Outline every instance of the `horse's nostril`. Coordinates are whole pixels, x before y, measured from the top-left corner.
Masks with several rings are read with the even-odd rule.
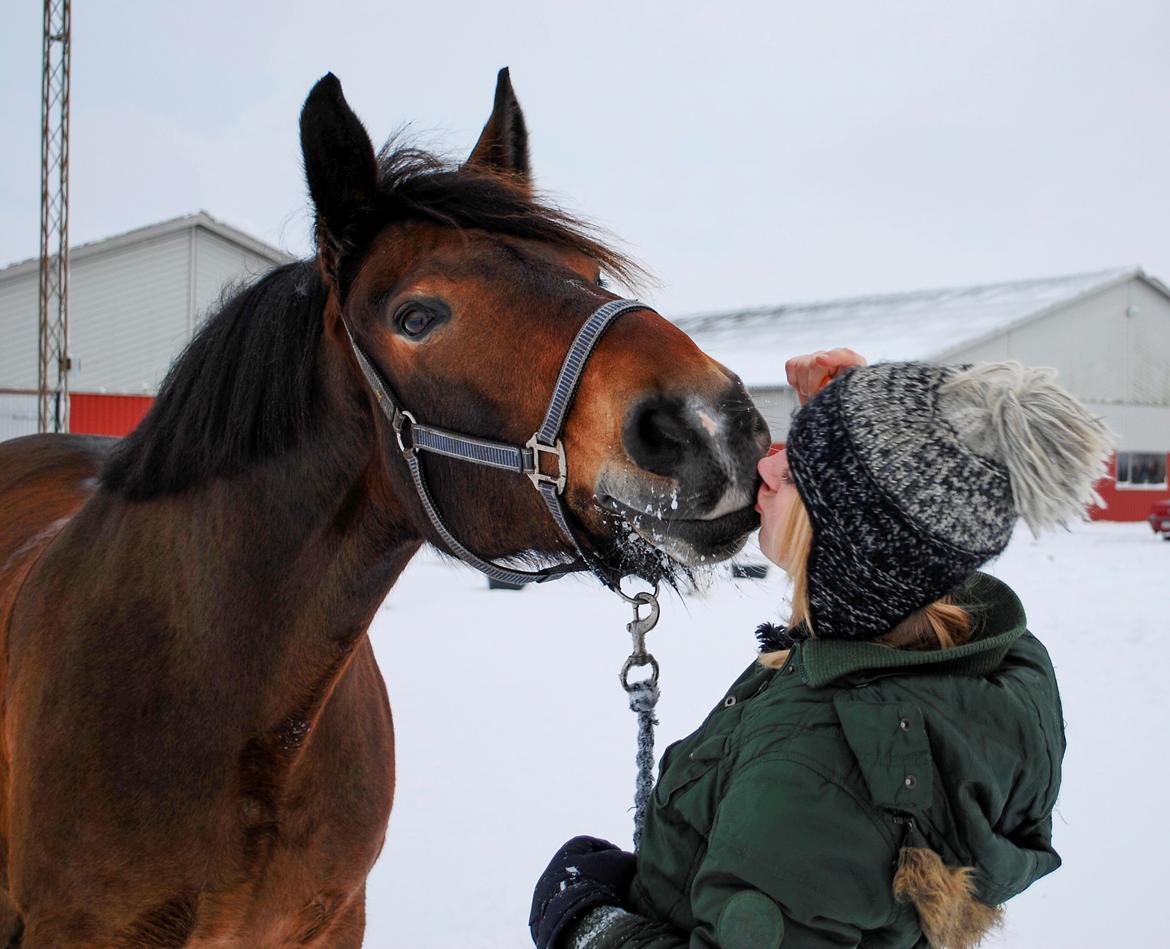
[[[683,447],[691,441],[691,434],[677,417],[669,411],[661,408],[652,408],[642,413],[638,421],[638,435],[648,445],[665,445],[675,444]]]
[[[687,418],[682,400],[651,395],[630,412],[623,427],[623,443],[629,455],[639,467],[659,475],[670,476],[676,474],[679,468],[702,443],[701,435]]]

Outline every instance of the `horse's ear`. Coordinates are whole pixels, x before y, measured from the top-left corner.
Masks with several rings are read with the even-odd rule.
[[[504,67],[498,73],[493,110],[469,158],[467,163],[514,175],[527,184],[530,178],[528,143],[528,135],[522,111],[511,84],[508,67]]]
[[[345,100],[340,82],[331,72],[315,83],[304,104],[300,119],[301,144],[307,182],[316,213],[317,240],[321,249],[333,257],[345,246],[362,220],[375,205],[377,193],[377,161],[371,141],[364,127]]]

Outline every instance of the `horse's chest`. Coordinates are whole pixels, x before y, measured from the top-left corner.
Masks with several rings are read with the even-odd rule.
[[[232,863],[244,871],[235,884],[208,898],[200,912],[200,922],[188,946],[200,949],[238,949],[242,946],[270,949],[292,946],[361,946],[361,921],[364,917],[365,880],[380,850],[390,809],[390,789],[385,782],[352,767],[343,773],[347,783],[324,795],[316,788],[290,786],[285,803],[273,812],[249,799],[240,801],[238,842]]]
[[[337,936],[338,929],[352,930],[352,920],[364,918],[364,882],[368,869],[355,866],[329,866],[321,860],[305,862],[302,854],[278,854],[267,867],[262,880],[254,881],[210,899],[188,947],[192,949],[237,949],[244,946],[257,949],[282,949],[294,946],[340,947],[351,944]],[[360,946],[360,931],[353,945]]]
[[[339,926],[349,929],[349,918],[362,915],[366,877],[376,861],[384,839],[393,796],[392,739],[387,729],[365,723],[359,740],[319,723],[306,748],[306,757],[281,790],[274,810],[246,796],[240,803],[240,860],[248,867],[250,936],[242,944],[261,946],[310,945],[348,945],[343,940],[327,936]]]

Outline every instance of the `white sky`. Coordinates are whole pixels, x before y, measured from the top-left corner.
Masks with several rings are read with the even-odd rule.
[[[430,143],[465,155],[490,109],[495,70],[506,63],[527,116],[537,184],[621,237],[663,283],[648,294],[667,315],[819,297],[1048,275],[1132,264],[1170,280],[1170,5],[1163,0],[962,2],[554,3],[226,2],[172,3],[75,0],[73,13],[72,238],[76,244],[200,209],[295,253],[307,252],[309,225],[297,143],[297,111],[314,80],[334,70],[377,144],[406,121]],[[0,23],[0,264],[36,255],[38,237],[41,3],[6,3]]]

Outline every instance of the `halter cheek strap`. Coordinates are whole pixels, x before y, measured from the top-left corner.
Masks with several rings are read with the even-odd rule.
[[[383,376],[354,338],[346,323],[346,333],[361,369],[391,427],[408,467],[423,507],[435,531],[453,554],[495,580],[517,584],[546,581],[574,572],[593,568],[571,529],[561,496],[567,482],[567,462],[560,436],[587,361],[607,327],[621,314],[648,308],[637,300],[611,300],[594,311],[578,331],[562,364],[547,411],[539,428],[523,447],[470,436],[419,423],[392,393]],[[419,453],[423,451],[525,475],[533,482],[562,533],[569,540],[577,556],[571,561],[532,572],[506,567],[480,557],[460,543],[446,526],[432,498],[421,467]],[[548,473],[542,466],[542,456],[556,461],[555,473]],[[601,573],[597,573],[607,585],[612,585]]]

